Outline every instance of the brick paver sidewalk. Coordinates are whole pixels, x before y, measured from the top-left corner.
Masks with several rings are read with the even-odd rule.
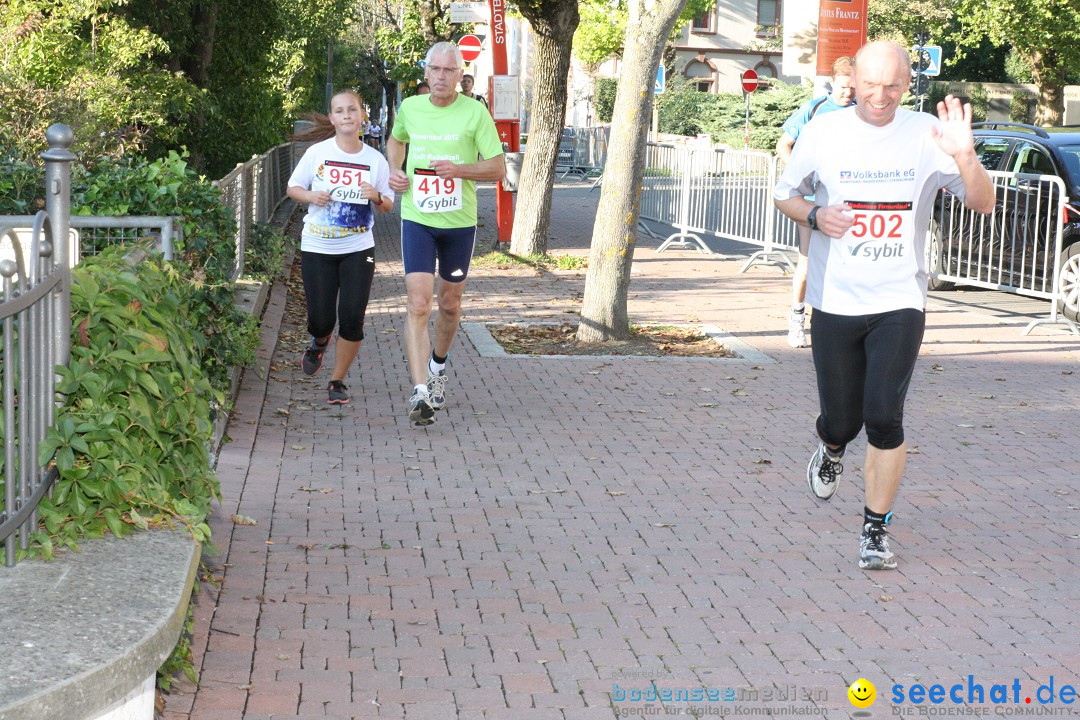
[[[277,344],[279,326],[294,337],[280,283],[270,300],[258,366],[248,371],[218,467],[225,498],[213,522],[221,587],[202,586],[193,645],[201,683],[170,695],[164,717],[197,720],[390,717],[477,720],[590,720],[649,713],[660,705],[633,699],[649,692],[708,687],[714,693],[663,702],[669,713],[846,716],[848,685],[862,676],[878,687],[873,717],[892,716],[893,685],[973,683],[1022,685],[1019,710],[1042,683],[1080,685],[1077,609],[1080,598],[1080,491],[1077,487],[1079,340],[1054,327],[1021,338],[1017,319],[1001,321],[989,293],[955,293],[932,300],[924,353],[915,372],[906,420],[911,454],[892,529],[900,570],[873,574],[856,568],[864,439],[852,444],[837,496],[827,505],[811,500],[804,481],[817,399],[809,353],[784,344],[789,280],[772,267],[738,273],[741,263],[682,250],[657,255],[650,240],[636,254],[629,307],[634,321],[701,322],[720,326],[769,356],[771,362],[586,358],[568,360],[483,357],[463,334],[451,355],[449,406],[427,430],[410,426],[405,415],[409,386],[402,349],[403,287],[395,217],[378,225],[378,271],[360,361],[348,378],[353,403],[339,408],[325,405],[326,370],[311,380],[298,370],[301,343]],[[466,296],[467,321],[566,319],[584,287],[581,273],[476,272]],[[597,195],[584,184],[557,189],[552,248],[585,254]],[[482,243],[495,235],[488,192]],[[232,525],[233,512],[257,519],[257,526]]]

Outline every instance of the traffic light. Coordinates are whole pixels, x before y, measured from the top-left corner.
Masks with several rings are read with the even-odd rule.
[[[917,46],[915,50],[915,58],[912,64],[913,71],[920,74],[926,72],[930,67],[932,63],[932,59],[929,52],[922,47],[924,46]]]
[[[912,71],[913,75],[909,90],[911,94],[920,98],[928,95],[930,79],[925,73],[930,67],[932,62],[929,52],[923,49],[929,40],[929,33],[925,30],[921,30],[915,33],[915,41],[914,56],[912,62]]]
[[[913,76],[909,89],[911,94],[919,97],[927,95],[929,91],[930,79],[928,76],[920,73]]]

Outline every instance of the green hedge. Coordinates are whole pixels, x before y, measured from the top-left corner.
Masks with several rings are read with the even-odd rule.
[[[151,258],[130,266],[119,247],[83,261],[72,273],[72,349],[70,366],[58,369],[61,379],[57,389],[65,395],[65,402],[41,446],[39,459],[43,464],[53,462],[60,473],[52,494],[38,506],[42,527],[34,536],[30,553],[50,557],[56,547],[74,547],[81,537],[101,537],[107,531],[121,537],[138,527],[183,525],[199,542],[210,539],[205,519],[221,490],[210,465],[209,446],[213,430],[211,407],[222,402],[222,394],[212,387],[201,360],[208,344],[191,311],[196,296],[190,284],[173,268]]]
[[[737,147],[743,147],[746,104],[743,94],[727,93],[712,94],[700,91],[686,80],[676,79],[662,95],[657,96],[659,127],[660,132],[690,136],[709,133],[715,140]],[[750,99],[750,148],[773,150],[782,132],[782,124],[800,105],[811,97],[811,90],[803,85],[774,82],[770,88],[752,93]]]
[[[257,321],[234,307],[231,274],[234,261],[236,224],[231,211],[223,205],[221,191],[195,172],[185,156],[171,151],[168,156],[151,162],[143,158],[101,159],[87,166],[75,165],[72,171],[72,214],[79,215],[112,216],[135,215],[179,217],[184,239],[176,244],[178,273],[193,287],[191,315],[198,332],[208,341],[201,359],[215,388],[228,390],[230,367],[251,364],[258,341]],[[5,156],[0,148],[0,214],[32,214],[41,208],[40,196],[44,182],[43,169]],[[83,246],[95,252],[105,247],[102,233],[83,232]]]
[[[131,248],[99,248],[88,233],[85,243],[103,252],[84,258],[72,275],[72,362],[61,371],[67,402],[42,448],[41,462],[53,456],[61,475],[52,498],[41,506],[42,528],[29,552],[49,556],[56,545],[71,546],[79,537],[96,536],[108,530],[120,535],[132,527],[181,522],[201,541],[209,537],[203,520],[218,489],[208,461],[213,419],[225,401],[231,365],[251,364],[259,340],[257,321],[234,307],[234,285],[231,281],[236,225],[217,188],[190,168],[184,156],[174,153],[155,162],[134,158],[73,167],[72,211],[84,215],[155,215],[179,217],[183,235],[174,264],[165,264],[152,258],[131,269],[119,257]],[[31,214],[41,207],[43,169],[5,157],[0,150],[0,214]],[[257,246],[270,260],[282,243],[271,229],[256,232]]]

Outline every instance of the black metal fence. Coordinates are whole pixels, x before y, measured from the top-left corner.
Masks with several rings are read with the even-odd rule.
[[[3,453],[0,457],[0,541],[6,566],[15,565],[19,547],[25,550],[38,526],[37,508],[58,475],[53,465],[39,463],[39,449],[54,421],[57,404],[55,367],[67,365],[70,358],[70,270],[80,259],[79,231],[94,236],[87,250],[153,236],[166,261],[173,259],[174,242],[181,238],[180,224],[175,217],[120,217],[70,216],[70,189],[72,132],[66,125],[52,125],[46,133],[51,148],[43,154],[46,165],[45,210],[34,216],[0,216],[0,407]],[[222,188],[224,203],[233,210],[237,223],[233,280],[242,274],[247,237],[254,222],[267,222],[286,196],[287,182],[299,155],[295,144],[289,142],[243,164],[214,184]]]

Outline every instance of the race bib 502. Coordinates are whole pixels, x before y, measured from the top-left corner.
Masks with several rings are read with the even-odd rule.
[[[852,209],[853,224],[843,239],[845,258],[848,263],[863,264],[906,262],[911,254],[913,220],[912,201],[881,202],[877,201],[846,201]]]

